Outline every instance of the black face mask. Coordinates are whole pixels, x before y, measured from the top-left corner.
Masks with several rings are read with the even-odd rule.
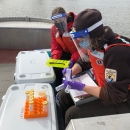
[[[60,35],[64,35],[63,34],[65,31],[65,27],[66,27],[64,22],[59,22],[61,23],[55,23],[56,28],[57,27],[60,34]]]

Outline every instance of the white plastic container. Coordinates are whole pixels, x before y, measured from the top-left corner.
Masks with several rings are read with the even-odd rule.
[[[19,84],[26,83],[53,83],[55,80],[55,74],[53,68],[46,65],[46,60],[50,59],[49,58],[49,57],[46,51],[44,50],[35,50],[33,51],[23,51],[19,52],[16,58],[16,65],[14,77],[15,81],[15,83]]]
[[[56,108],[54,98],[55,100],[52,88],[49,84],[41,83],[43,84],[36,84],[32,83],[34,84],[16,84],[9,87],[6,93],[5,98],[2,103],[0,111],[0,130],[58,130]],[[44,91],[46,93],[48,102],[48,116],[46,117],[36,118],[32,118],[24,119],[23,112],[24,114],[24,105],[26,98],[25,90],[26,91],[31,90],[29,89],[34,89],[34,95],[37,96],[38,92],[42,92]]]

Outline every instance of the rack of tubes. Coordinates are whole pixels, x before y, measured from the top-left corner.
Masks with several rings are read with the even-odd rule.
[[[34,97],[34,90],[32,89],[30,90],[25,92],[26,96],[25,106],[24,109],[24,116],[25,120],[27,118],[32,118],[47,117],[48,115],[48,105],[47,96],[45,92],[41,94],[43,95],[39,97]]]

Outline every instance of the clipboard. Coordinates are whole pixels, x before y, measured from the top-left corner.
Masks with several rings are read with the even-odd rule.
[[[89,102],[93,101],[94,100],[99,99],[96,97],[91,95],[84,91],[80,91],[75,89],[70,89],[70,95],[72,99],[76,106]],[[83,83],[89,86],[93,86],[98,87],[97,85],[91,78],[88,74],[85,74],[74,78],[73,80],[79,82]]]

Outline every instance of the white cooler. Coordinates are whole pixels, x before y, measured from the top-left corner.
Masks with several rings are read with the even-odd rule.
[[[55,78],[55,74],[53,68],[46,65],[46,61],[50,58],[49,57],[48,53],[44,50],[35,50],[33,51],[23,51],[19,52],[16,58],[16,65],[14,77],[15,81],[15,83],[21,84],[24,83],[54,83],[56,76]]]
[[[5,98],[2,103],[0,111],[0,130],[58,130],[56,108],[54,98],[55,100],[52,88],[49,84],[42,83],[40,84],[36,84],[32,83],[34,84],[16,84],[9,87],[6,93]],[[32,118],[24,119],[24,115],[23,117],[24,111],[24,106],[26,98],[25,91],[31,90],[29,89],[34,89],[34,96],[38,96],[38,92],[45,92],[47,96],[48,104],[48,116],[46,117],[36,118]]]

